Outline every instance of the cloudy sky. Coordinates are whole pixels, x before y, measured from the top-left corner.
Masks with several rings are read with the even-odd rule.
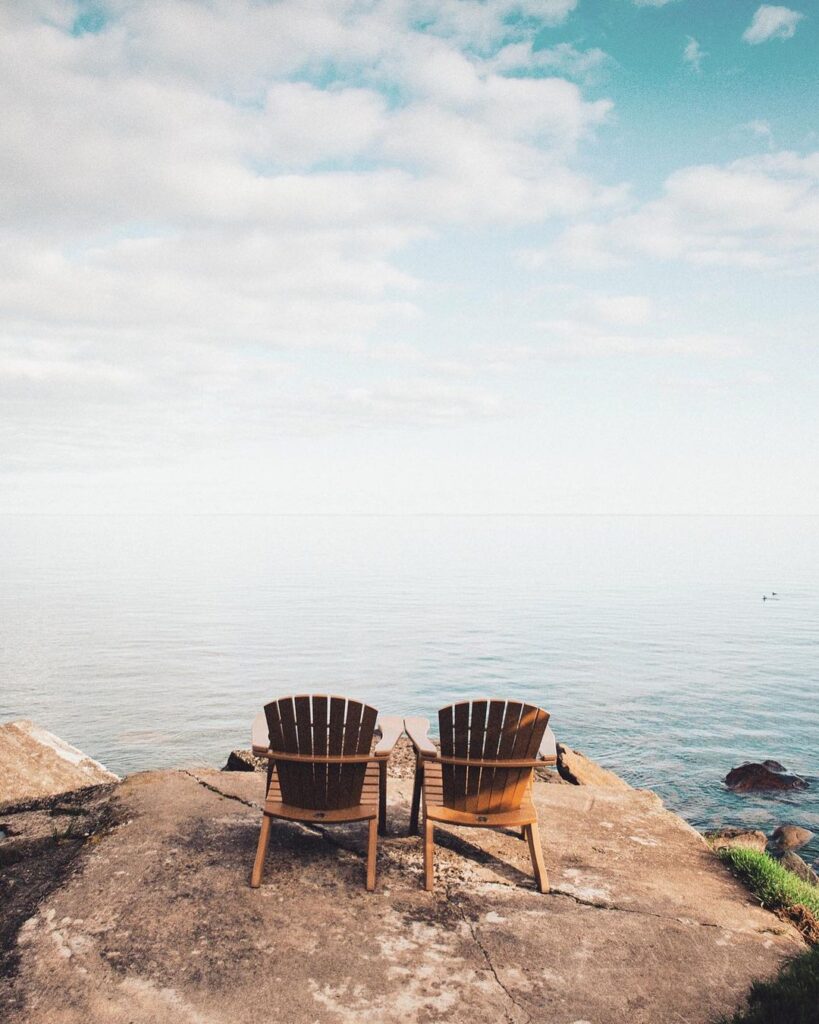
[[[313,0],[15,0],[0,7],[0,512],[819,512],[819,356],[817,345],[819,246],[819,9],[806,0],[789,7],[744,0]]]

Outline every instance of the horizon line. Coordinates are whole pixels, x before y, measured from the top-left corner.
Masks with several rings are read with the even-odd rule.
[[[115,511],[93,512],[0,511],[0,517],[51,518],[91,518],[114,517],[132,518],[193,517],[322,518],[561,518],[819,518],[819,512],[780,512],[768,513],[746,512],[741,513],[723,512],[464,512],[460,511],[448,512],[278,512],[264,511],[260,512],[174,511],[145,511],[133,512]]]

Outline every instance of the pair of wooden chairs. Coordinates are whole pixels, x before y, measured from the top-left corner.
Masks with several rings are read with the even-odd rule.
[[[406,730],[416,753],[416,767],[409,833],[418,833],[419,811],[423,813],[424,889],[432,891],[434,880],[434,824],[489,828],[521,828],[521,838],[526,838],[539,891],[549,891],[531,788],[534,768],[556,764],[554,737],[548,727],[549,712],[518,701],[481,700],[450,705],[439,712],[440,752],[429,736],[429,720],[417,717],[380,716],[374,708],[345,698],[320,695],[302,695],[269,702],[253,725],[253,753],[268,758],[267,791],[258,846],[250,884],[257,888],[261,882],[273,818],[307,823],[334,824],[363,821],[369,823],[366,890],[375,889],[377,834],[386,832],[386,772],[388,759],[399,737]]]

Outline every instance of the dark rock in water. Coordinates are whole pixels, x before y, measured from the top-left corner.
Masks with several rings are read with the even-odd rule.
[[[805,828],[793,825],[783,825],[776,828],[769,839],[772,850],[781,853],[798,849],[807,844],[813,837],[813,833]]]
[[[782,773],[786,772],[786,768],[778,761],[770,759],[766,759],[761,764],[772,771]]]
[[[242,772],[265,771],[267,768],[268,762],[266,758],[258,757],[254,756],[250,750],[234,750],[230,754],[226,764],[221,771],[238,771]]]
[[[808,788],[808,783],[798,776],[785,773],[780,766],[775,770],[768,766],[779,762],[769,762],[760,764],[747,762],[731,770],[724,780],[726,786],[736,792],[745,792],[759,790],[775,791],[780,790],[794,790]]]
[[[788,851],[782,855],[779,861],[780,864],[789,871],[798,876],[801,880],[813,885],[819,885],[819,877],[815,871],[797,854],[792,851]]]
[[[760,852],[764,852],[767,842],[765,834],[759,830],[751,830],[738,827],[725,827],[718,830],[705,833],[705,837],[714,850],[718,850],[731,847],[743,847],[752,849]]]

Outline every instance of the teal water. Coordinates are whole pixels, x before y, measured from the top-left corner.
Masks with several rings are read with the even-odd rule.
[[[386,712],[433,714],[441,704],[474,696],[524,697],[549,709],[557,738],[590,754],[637,786],[651,787],[694,825],[744,824],[767,828],[786,821],[819,830],[819,519],[720,517],[283,517],[248,516],[86,517],[0,517],[0,719],[31,717],[119,772],[192,763],[222,763],[231,747],[247,745],[250,720],[266,699],[288,692],[336,692],[358,696]],[[720,783],[728,769],[745,760],[769,757],[810,779],[809,791],[781,797],[733,796]]]

